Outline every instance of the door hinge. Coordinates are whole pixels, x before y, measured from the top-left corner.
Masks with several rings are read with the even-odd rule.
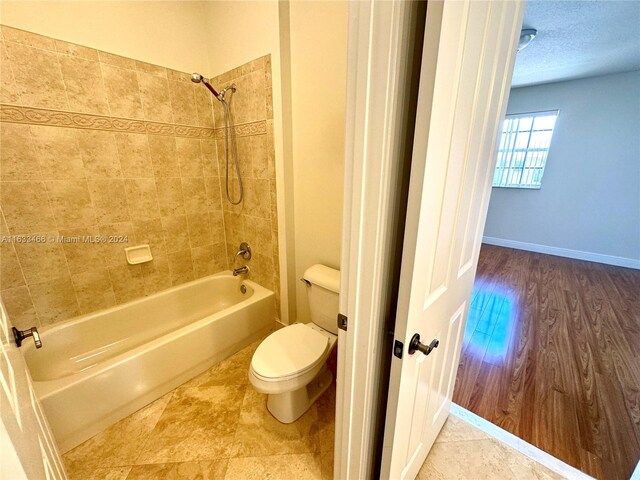
[[[337,317],[337,324],[338,328],[342,330],[347,331],[348,323],[348,318],[344,315],[339,313]]]
[[[401,359],[403,355],[403,351],[404,347],[403,343],[398,340],[396,340],[394,344],[394,354],[396,357]]]

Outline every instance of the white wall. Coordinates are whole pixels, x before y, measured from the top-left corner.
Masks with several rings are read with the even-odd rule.
[[[292,131],[295,223],[295,261],[296,279],[302,278],[304,271],[313,264],[320,263],[339,269],[342,234],[343,181],[346,92],[347,36],[348,2],[290,2],[292,108]],[[310,321],[306,292],[303,282],[297,281],[297,320],[306,323]]]
[[[73,1],[63,0],[49,1],[1,0],[0,5],[0,23],[17,28],[113,53],[187,72],[198,71],[206,75],[209,70],[209,53],[211,46],[208,40],[208,20],[205,7],[209,2],[161,1]]]
[[[640,260],[640,71],[513,89],[509,97],[508,113],[516,113],[560,109],[540,190],[493,188],[484,236],[635,260]]]

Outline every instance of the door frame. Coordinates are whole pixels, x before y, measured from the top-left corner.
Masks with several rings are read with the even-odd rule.
[[[348,23],[347,91],[344,186],[343,231],[341,270],[340,312],[348,318],[347,331],[340,330],[338,337],[338,368],[337,375],[334,479],[371,478],[377,467],[376,439],[384,425],[379,425],[380,409],[387,406],[379,400],[379,390],[389,372],[385,367],[383,359],[389,324],[390,286],[394,278],[394,262],[396,258],[397,212],[404,211],[400,194],[403,129],[407,127],[403,112],[407,99],[405,72],[411,60],[408,56],[414,19],[412,9],[417,2],[378,2],[369,0],[350,3]]]
[[[376,470],[376,449],[381,445],[386,404],[387,361],[385,347],[392,340],[393,326],[389,327],[390,316],[395,313],[395,301],[390,287],[399,271],[399,261],[407,193],[402,191],[402,185],[408,181],[411,147],[406,152],[407,134],[413,135],[414,124],[406,106],[417,102],[417,78],[412,92],[412,68],[416,61],[419,72],[420,58],[416,59],[415,44],[422,46],[422,27],[416,27],[424,2],[379,2],[369,0],[350,3],[349,8],[343,226],[341,271],[340,313],[348,318],[347,331],[339,330],[336,405],[336,422],[334,479],[373,478]]]

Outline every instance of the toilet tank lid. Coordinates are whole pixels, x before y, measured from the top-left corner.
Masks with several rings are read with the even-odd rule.
[[[308,268],[304,273],[303,278],[312,284],[319,286],[336,293],[340,293],[340,271],[321,264],[317,264]]]

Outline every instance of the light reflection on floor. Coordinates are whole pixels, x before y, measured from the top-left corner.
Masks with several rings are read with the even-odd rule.
[[[497,284],[485,285],[477,281],[474,287],[466,326],[463,341],[463,348],[465,352],[495,365],[499,365],[503,363],[508,352],[513,330],[518,320],[516,300],[512,291],[505,287]]]

